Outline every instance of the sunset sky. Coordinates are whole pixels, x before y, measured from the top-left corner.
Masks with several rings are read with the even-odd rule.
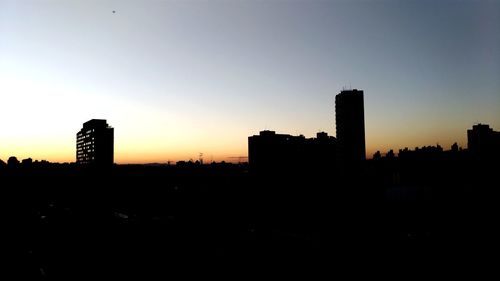
[[[202,152],[205,160],[228,161],[247,154],[247,137],[265,129],[296,135],[314,136],[320,130],[335,136],[334,96],[345,86],[365,90],[366,155],[370,158],[375,151],[438,144],[447,148],[455,141],[466,148],[466,130],[479,121],[500,131],[500,1],[314,1],[259,0],[195,1],[141,0],[128,1],[84,0],[0,0],[0,159],[6,161],[9,156],[61,162],[74,162],[76,134],[84,122],[94,118],[105,119],[115,128],[115,162],[120,163],[145,163],[197,159]]]

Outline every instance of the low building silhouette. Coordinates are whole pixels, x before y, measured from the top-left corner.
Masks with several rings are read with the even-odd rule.
[[[32,158],[25,158],[27,159],[23,159],[21,162],[22,165],[26,167],[32,166],[33,162]]]
[[[500,132],[495,131],[486,124],[476,124],[478,125],[473,125],[472,129],[467,130],[468,145],[468,149],[473,156],[478,157],[500,157]]]
[[[331,136],[324,132],[318,132],[316,138],[306,138],[302,135],[296,136],[285,134],[277,134],[276,132],[266,130],[260,132],[259,135],[250,136],[248,139],[248,145],[249,165],[251,170],[258,171],[274,172],[287,171],[298,171],[311,172],[334,168],[336,160],[336,146],[337,142],[335,137]]]
[[[96,119],[92,119],[92,120],[85,122],[82,129],[77,133],[76,148],[76,162],[79,164],[103,166],[113,165],[114,161],[114,129],[107,124],[106,120]]]

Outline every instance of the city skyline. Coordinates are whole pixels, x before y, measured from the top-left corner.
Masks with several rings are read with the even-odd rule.
[[[205,160],[224,161],[247,155],[247,137],[265,129],[311,137],[321,130],[335,136],[334,96],[345,86],[365,90],[366,157],[370,158],[377,151],[438,144],[447,149],[455,142],[467,148],[466,130],[476,123],[488,124],[495,130],[500,129],[500,53],[500,3],[488,1],[404,1],[353,1],[282,1],[278,2],[250,1],[193,1],[187,2],[163,1],[0,1],[0,90],[3,107],[0,113],[0,160],[10,157],[44,159],[54,162],[75,162],[74,133],[81,123],[92,118],[105,119],[115,127],[115,163],[145,163],[197,159],[202,152]]]

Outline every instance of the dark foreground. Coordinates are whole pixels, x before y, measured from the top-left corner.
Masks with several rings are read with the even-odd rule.
[[[268,269],[280,274],[305,273],[309,275],[318,273],[334,276],[346,273],[353,277],[360,274],[397,273],[402,278],[428,273],[434,270],[459,273],[472,270],[480,272],[493,267],[495,261],[489,257],[496,254],[498,214],[498,168],[490,164],[435,167],[436,163],[395,168],[389,163],[371,163],[360,172],[350,175],[328,172],[302,174],[297,171],[284,171],[273,173],[252,173],[244,165],[194,165],[181,167],[119,166],[104,170],[85,169],[70,165],[47,165],[43,167],[5,167],[0,170],[1,198],[4,211],[2,253],[8,262],[6,271],[1,274],[15,276],[4,280],[55,280],[132,278],[139,280],[155,280],[166,279],[174,274],[211,276],[221,274],[239,278],[255,274],[263,279]]]

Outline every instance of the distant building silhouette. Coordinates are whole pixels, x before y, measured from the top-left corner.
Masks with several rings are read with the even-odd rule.
[[[77,133],[76,150],[76,162],[79,164],[90,164],[99,166],[112,165],[114,162],[114,129],[107,124],[106,120],[92,119],[92,120],[85,122],[82,129]]]
[[[467,130],[468,144],[468,149],[472,155],[483,157],[489,156],[494,157],[500,156],[500,132],[495,131],[486,124],[476,124],[478,125],[473,125],[472,129]]]
[[[316,138],[306,138],[302,135],[298,136],[294,136],[286,134],[276,134],[276,132],[267,130],[261,131],[259,135],[250,136],[248,139],[248,146],[249,164],[251,169],[260,171],[299,170],[303,171],[308,170],[318,170],[331,168],[335,165],[336,153],[336,138],[324,132],[318,132]]]
[[[435,146],[429,146],[417,147],[416,146],[414,150],[410,150],[407,148],[399,150],[398,157],[401,159],[407,159],[410,161],[417,161],[424,159],[431,160],[435,160],[438,158],[443,157],[444,151],[442,147],[439,144]],[[394,153],[392,153],[392,158],[394,158]],[[388,157],[389,155],[385,156]]]
[[[32,158],[26,158],[28,159],[23,159],[21,162],[22,165],[26,166],[30,166],[34,163],[33,162]]]
[[[359,166],[366,158],[365,139],[364,106],[363,90],[352,89],[354,90],[342,90],[335,98],[336,124],[336,135],[338,142],[338,155],[341,165],[348,168]]]

